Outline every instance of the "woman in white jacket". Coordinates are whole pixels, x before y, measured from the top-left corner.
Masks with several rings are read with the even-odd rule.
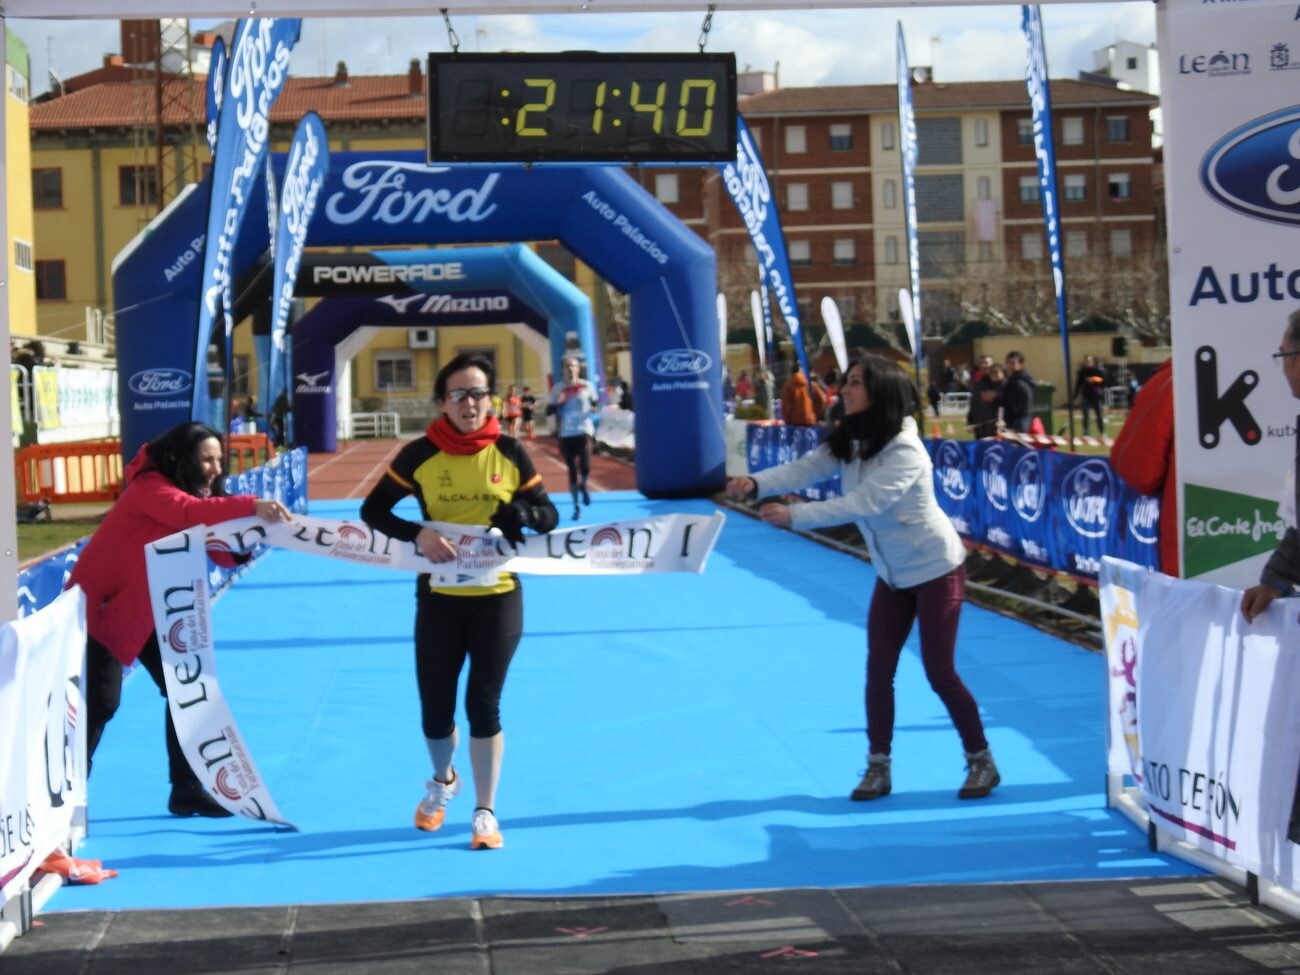
[[[737,498],[767,497],[802,488],[839,472],[843,497],[791,506],[770,502],[760,507],[762,521],[782,527],[811,528],[855,522],[868,546],[877,577],[867,619],[866,715],[869,750],[867,770],[850,798],[864,800],[880,798],[891,792],[890,757],[894,722],[894,679],[901,653],[914,622],[919,622],[921,656],[928,680],[945,705],[963,743],[968,773],[958,798],[983,798],[1001,781],[985,737],[977,703],[956,672],[954,662],[958,622],[965,592],[964,547],[955,529],[935,500],[931,464],[913,418],[921,401],[915,385],[898,363],[869,355],[849,367],[841,392],[845,415],[817,450],[787,465],[729,480],[726,493]]]

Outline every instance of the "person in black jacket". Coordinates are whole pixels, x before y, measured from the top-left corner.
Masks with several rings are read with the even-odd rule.
[[[1076,374],[1074,394],[1081,404],[1083,417],[1083,432],[1086,436],[1089,431],[1089,416],[1095,417],[1099,436],[1105,433],[1103,409],[1105,397],[1105,373],[1098,365],[1096,357],[1092,355],[1085,355],[1082,364]]]
[[[979,439],[996,436],[998,418],[1005,377],[1005,373],[1002,366],[993,364],[990,359],[987,363],[981,362],[980,376],[972,383],[967,418],[967,423],[970,429],[972,438]]]
[[[1037,384],[1025,367],[1024,357],[1018,350],[1008,352],[1005,358],[1007,376],[1002,395],[1003,418],[1005,426],[1012,431],[1028,433],[1032,414],[1034,389]]]

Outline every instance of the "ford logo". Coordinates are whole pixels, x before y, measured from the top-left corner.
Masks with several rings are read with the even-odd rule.
[[[183,393],[191,388],[191,374],[183,370],[170,368],[155,368],[142,370],[134,374],[128,379],[127,386],[135,394],[145,396],[169,396]]]
[[[1255,218],[1286,224],[1300,224],[1300,106],[1294,106],[1251,121],[1222,137],[1208,151],[1202,161],[1200,178],[1205,189],[1223,205]]]
[[[1015,464],[1012,474],[1012,504],[1016,512],[1024,521],[1032,523],[1037,521],[1044,511],[1047,493],[1041,460],[1037,451],[1027,451]]]
[[[677,377],[689,375],[702,375],[712,367],[712,359],[708,354],[702,351],[690,348],[663,350],[651,356],[645,365],[648,370],[657,375],[667,377]]]
[[[1116,494],[1113,476],[1106,462],[1102,460],[1089,460],[1078,466],[1066,476],[1063,483],[1064,505],[1067,521],[1079,535],[1090,538],[1102,538],[1108,534]]]

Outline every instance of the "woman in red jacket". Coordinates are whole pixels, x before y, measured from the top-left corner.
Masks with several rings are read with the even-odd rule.
[[[66,585],[79,585],[85,593],[87,626],[86,687],[88,756],[93,756],[105,727],[120,705],[123,670],[138,659],[165,696],[166,688],[148,588],[144,545],[199,524],[213,524],[254,514],[267,521],[289,521],[291,514],[279,501],[246,495],[226,496],[221,478],[223,447],[219,434],[202,423],[185,422],[143,446],[125,470],[123,492],[82,551]],[[168,709],[165,717],[171,788],[168,809],[173,815],[218,817],[231,815],[205,792],[182,753]]]

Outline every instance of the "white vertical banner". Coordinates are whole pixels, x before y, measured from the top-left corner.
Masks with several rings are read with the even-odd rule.
[[[1169,257],[1182,566],[1184,576],[1243,588],[1255,582],[1283,527],[1277,515],[1278,495],[1294,454],[1296,404],[1270,354],[1276,350],[1288,315],[1300,306],[1300,26],[1293,3],[1206,4],[1198,0],[1167,0],[1157,6],[1165,143],[1164,162],[1168,208]]]
[[[1300,892],[1300,846],[1287,835],[1300,764],[1300,710],[1294,702],[1300,676],[1300,603],[1280,599],[1249,625],[1239,611],[1241,593],[1236,589],[1174,578],[1106,558],[1103,567],[1103,581],[1108,659],[1117,659],[1112,638],[1126,644],[1136,621],[1136,638],[1119,655],[1132,673],[1141,793],[1152,821],[1162,832],[1274,884]],[[1111,681],[1111,709],[1129,712]]]
[[[224,808],[236,815],[294,827],[281,815],[235,723],[217,679],[215,653],[211,623],[204,526],[198,526],[146,545],[146,566],[171,715],[184,754],[206,791]]]
[[[86,742],[83,667],[86,640],[84,594],[75,586],[38,612],[0,626],[0,903],[17,893],[49,854],[70,844],[70,837],[80,818],[76,812],[86,805]]]
[[[833,298],[829,296],[823,296],[820,306],[828,337],[832,347],[841,374],[846,373],[849,365],[846,343],[841,314]]]
[[[1107,769],[1110,774],[1131,775],[1139,784],[1142,778],[1137,713],[1137,668],[1139,621],[1137,613],[1136,593],[1147,570],[1130,562],[1118,560],[1103,556],[1099,593],[1107,666]]]

